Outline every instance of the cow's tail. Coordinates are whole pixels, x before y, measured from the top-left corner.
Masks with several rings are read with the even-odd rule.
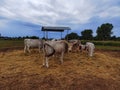
[[[44,45],[44,49],[45,57],[47,57],[51,56],[55,53],[55,49],[50,45],[46,43]],[[49,52],[49,50],[50,50],[50,51]]]

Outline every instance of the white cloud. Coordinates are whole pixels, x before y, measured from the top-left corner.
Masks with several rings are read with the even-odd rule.
[[[0,19],[0,30],[1,32],[2,28],[6,27],[6,25],[7,25],[9,21],[7,20],[2,19],[1,21]]]
[[[116,2],[113,0],[77,0],[5,0],[2,2],[4,3],[0,5],[0,12],[1,12],[0,16],[2,16],[11,19],[19,20],[33,23],[41,25],[73,25],[84,24],[90,22],[90,19],[95,17],[97,16],[101,18],[109,17],[113,17],[120,16],[120,7],[118,6],[112,6],[113,1]]]
[[[103,18],[110,18],[119,17],[120,15],[120,7],[118,6],[114,6],[112,7],[111,7],[104,11],[99,14],[100,17]]]

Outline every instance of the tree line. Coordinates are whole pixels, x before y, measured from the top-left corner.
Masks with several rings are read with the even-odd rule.
[[[95,36],[93,36],[93,30],[91,29],[86,29],[80,32],[81,34],[81,36],[74,32],[71,33],[66,35],[65,38],[62,39],[70,39],[68,40],[73,39],[88,40],[120,40],[120,37],[112,36],[113,32],[112,33],[113,25],[109,23],[104,23],[106,24],[103,24],[97,28],[96,33],[98,34]],[[40,38],[36,36],[32,36],[18,37],[8,37],[2,36],[0,33],[0,39],[5,39],[3,40],[12,39],[10,40],[15,39],[19,39],[17,40],[22,39],[28,38],[33,39],[38,39]],[[41,39],[46,39],[44,37]]]
[[[104,23],[106,24],[103,24],[97,28],[96,33],[98,34],[95,36],[93,36],[93,30],[91,29],[86,29],[82,31],[81,32],[81,36],[80,36],[76,33],[73,32],[65,36],[65,39],[68,39],[66,38],[71,39],[75,39],[88,40],[120,40],[120,37],[112,36],[111,35],[113,34],[112,29],[113,29],[113,25],[109,23]]]
[[[5,40],[20,40],[28,38],[31,39],[39,39],[39,37],[35,36],[27,36],[19,37],[21,36],[17,37],[13,37],[1,36],[0,39]]]

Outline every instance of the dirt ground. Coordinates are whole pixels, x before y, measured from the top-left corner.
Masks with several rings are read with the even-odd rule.
[[[119,51],[115,52],[111,51],[96,51],[93,57],[88,57],[85,52],[81,53],[69,53],[65,54],[64,61],[65,62],[61,65],[58,57],[51,57],[49,61],[49,63],[50,67],[48,68],[43,67],[42,65],[43,59],[43,55],[41,51],[40,55],[37,50],[33,50],[32,53],[28,54],[24,54],[22,50],[8,50],[4,51],[4,49],[0,54],[0,90],[120,90],[120,53]]]

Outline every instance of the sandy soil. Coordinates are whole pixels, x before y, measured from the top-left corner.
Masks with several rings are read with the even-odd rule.
[[[120,52],[104,51],[96,51],[93,57],[88,57],[85,52],[81,53],[69,53],[65,55],[64,59],[64,63],[61,65],[58,57],[51,57],[49,61],[49,63],[50,67],[48,68],[43,67],[42,64],[43,58],[43,54],[41,53],[39,54],[37,50],[33,50],[31,54],[25,54],[24,55],[23,50],[8,50],[4,51],[4,49],[0,54],[0,90],[120,90]]]

